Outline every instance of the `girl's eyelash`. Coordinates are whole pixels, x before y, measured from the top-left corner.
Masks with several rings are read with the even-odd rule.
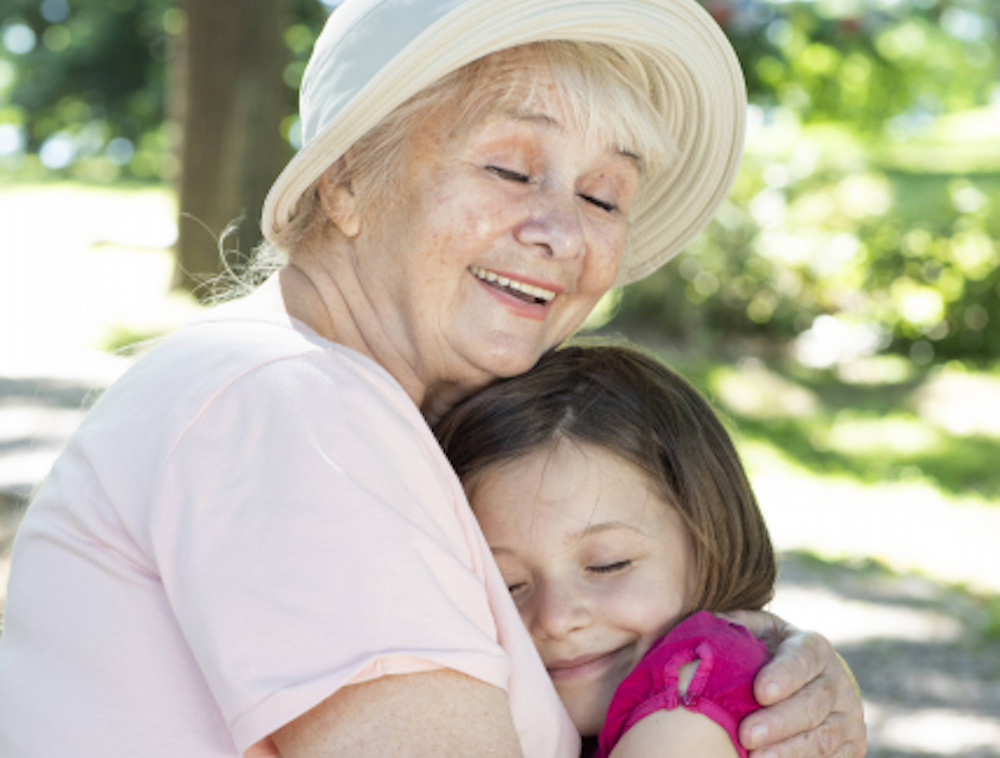
[[[588,571],[599,574],[609,574],[624,570],[632,565],[632,560],[622,560],[609,564],[597,566],[592,566],[588,567]]]

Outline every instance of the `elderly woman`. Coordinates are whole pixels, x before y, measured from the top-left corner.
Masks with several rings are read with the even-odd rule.
[[[276,182],[263,217],[266,236],[288,254],[288,263],[251,296],[214,310],[157,346],[103,396],[69,444],[28,511],[15,547],[0,664],[0,755],[14,757],[444,756],[576,758],[581,744],[537,656],[456,479],[427,426],[447,408],[497,378],[521,373],[576,330],[605,291],[653,271],[701,229],[728,189],[738,162],[745,104],[739,68],[724,36],[693,0],[347,0],[333,15],[316,46],[302,89],[302,114],[307,144]],[[774,704],[743,723],[743,742],[778,756],[860,756],[865,751],[860,702],[834,653],[818,635],[788,634],[776,619],[750,616],[748,622],[788,638],[756,682],[761,699]]]

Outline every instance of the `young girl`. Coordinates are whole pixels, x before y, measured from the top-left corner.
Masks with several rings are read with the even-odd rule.
[[[769,657],[765,646],[745,629],[704,612],[761,608],[772,596],[776,563],[764,521],[728,434],[705,400],[684,380],[653,359],[628,347],[574,347],[549,353],[531,372],[492,386],[453,410],[435,430],[461,480],[506,582],[562,700],[585,741],[584,754],[615,758],[747,756],[736,735],[740,719],[758,707],[752,695],[753,676]]]

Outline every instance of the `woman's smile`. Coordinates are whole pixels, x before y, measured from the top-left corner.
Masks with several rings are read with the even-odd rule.
[[[469,271],[482,285],[485,289],[513,314],[536,320],[544,320],[552,302],[563,289],[552,283],[543,284],[528,282],[526,278],[503,272],[497,272],[477,266],[470,266]]]

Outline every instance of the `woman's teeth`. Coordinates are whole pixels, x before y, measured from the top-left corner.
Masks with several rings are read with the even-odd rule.
[[[479,279],[488,283],[497,285],[522,299],[531,299],[540,304],[547,303],[554,299],[556,292],[505,277],[476,266],[469,266],[470,272]]]

